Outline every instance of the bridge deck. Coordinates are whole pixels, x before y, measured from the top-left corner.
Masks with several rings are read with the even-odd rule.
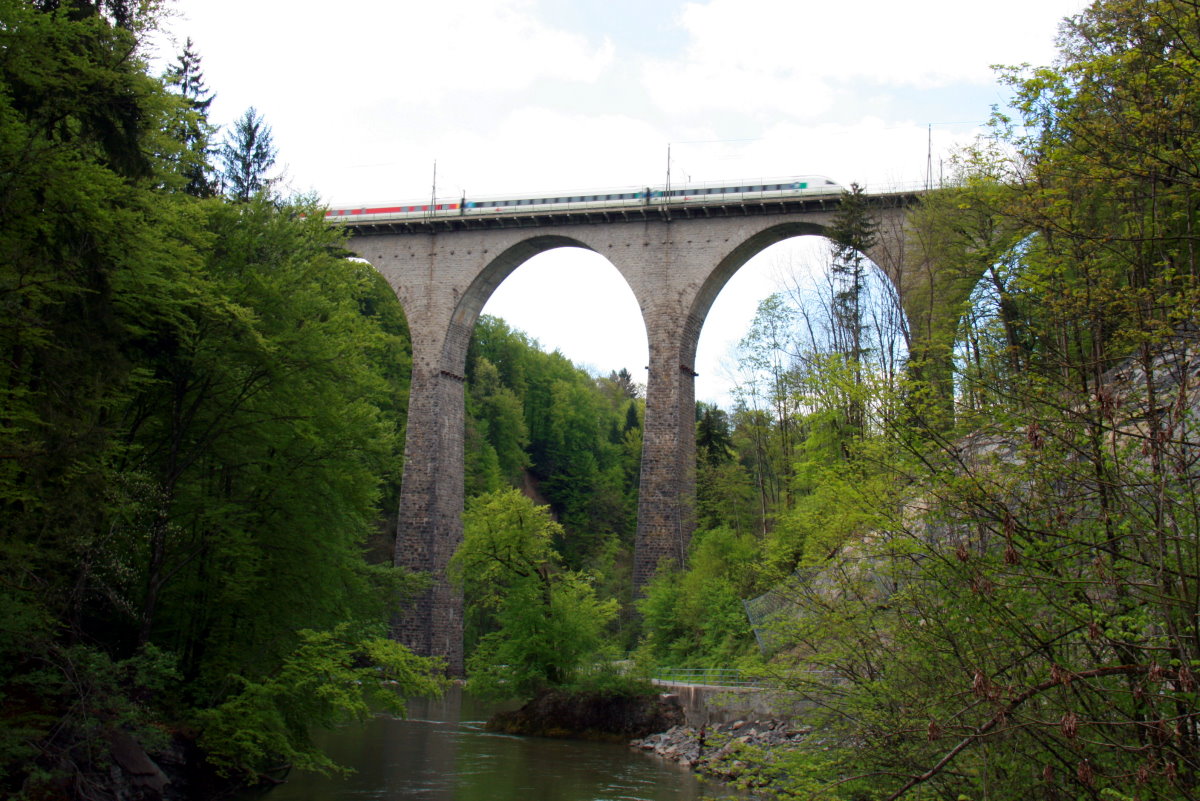
[[[445,213],[377,220],[348,221],[340,223],[358,235],[401,234],[425,234],[461,231],[654,221],[811,213],[836,209],[842,199],[839,194],[831,194],[710,201],[697,200],[642,203],[619,206],[588,206],[581,204],[562,209],[535,209],[524,211]],[[873,206],[893,207],[910,203],[918,193],[910,192],[870,194],[868,201]]]

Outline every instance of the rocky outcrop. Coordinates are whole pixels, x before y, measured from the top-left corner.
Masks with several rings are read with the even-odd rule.
[[[810,736],[811,730],[782,720],[743,720],[701,727],[678,726],[642,739],[632,740],[631,746],[690,768],[703,775],[725,781],[736,781],[747,786],[762,786],[770,782],[772,775],[770,766],[780,752],[797,747]]]
[[[569,692],[558,690],[546,690],[516,711],[496,713],[487,723],[487,730],[520,735],[622,741],[641,737],[684,724],[684,714],[676,696],[654,694],[634,695],[618,695],[590,692]]]

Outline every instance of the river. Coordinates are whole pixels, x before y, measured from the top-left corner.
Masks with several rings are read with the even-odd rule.
[[[352,726],[326,733],[319,741],[334,760],[356,771],[345,778],[294,772],[286,783],[259,797],[264,801],[347,801],[416,799],[422,801],[696,801],[717,796],[731,797],[722,786],[700,780],[688,770],[617,744],[509,736],[484,732],[483,723],[492,710],[453,687],[442,699],[412,701],[407,719],[379,715],[362,727]]]

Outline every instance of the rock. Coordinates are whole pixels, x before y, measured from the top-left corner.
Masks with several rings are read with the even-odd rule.
[[[496,713],[487,723],[487,730],[522,735],[627,741],[631,738],[641,738],[654,749],[686,720],[677,696],[660,694],[621,696],[596,693],[571,693],[555,690],[544,691],[516,711]],[[666,730],[666,734],[651,735]]]
[[[150,799],[161,799],[170,780],[161,768],[149,757],[139,741],[127,732],[116,728],[109,735],[110,751],[115,763],[111,771],[114,785],[119,786],[127,783],[132,797]]]
[[[694,729],[683,725],[672,726],[669,730],[631,742],[631,746],[640,748],[712,778],[729,781],[746,781],[744,774],[750,769],[750,765],[759,766],[774,762],[777,752],[796,748],[799,742],[808,738],[811,730],[780,720],[740,720],[727,724],[716,724]],[[769,771],[754,779],[755,786],[765,786],[771,782]]]

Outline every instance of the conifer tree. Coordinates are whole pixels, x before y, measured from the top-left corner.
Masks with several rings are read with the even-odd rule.
[[[183,161],[181,171],[187,182],[184,188],[187,193],[200,197],[209,197],[215,194],[216,187],[209,158],[214,154],[210,144],[215,128],[208,121],[208,110],[215,96],[206,86],[201,68],[201,60],[189,36],[175,64],[166,73],[166,79],[185,102],[184,118],[180,120],[176,136],[184,146]]]
[[[249,107],[234,124],[233,130],[227,134],[219,152],[222,184],[225,192],[234,199],[245,202],[260,191],[269,189],[272,182],[267,176],[275,162],[277,152],[273,144],[272,130],[263,117],[254,107]]]
[[[831,304],[832,333],[834,350],[846,359],[853,374],[856,386],[862,383],[863,363],[868,351],[865,341],[867,333],[867,258],[864,253],[876,243],[877,225],[867,210],[864,190],[855,182],[848,192],[843,193],[841,207],[830,228],[831,254],[830,274],[833,285]],[[847,420],[854,429],[861,430],[864,423],[861,402],[852,398],[847,407]]]

